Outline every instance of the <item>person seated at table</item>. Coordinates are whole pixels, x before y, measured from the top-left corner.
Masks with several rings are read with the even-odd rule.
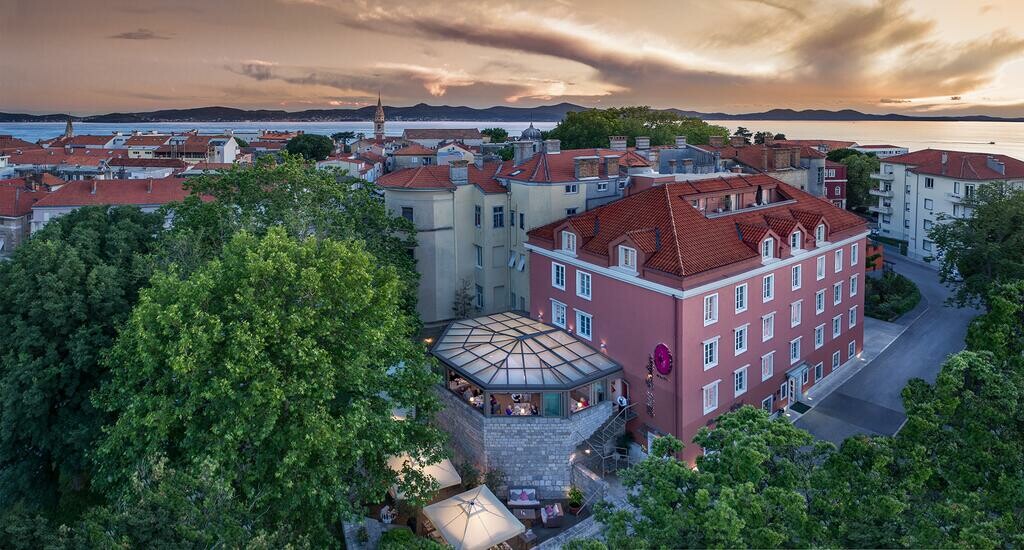
[[[538,407],[534,404],[530,404],[530,414],[533,415],[538,415],[539,413]]]
[[[465,391],[463,392],[463,396],[466,401],[471,401],[472,397],[474,397],[474,393],[472,389],[473,388],[467,387]]]
[[[509,416],[513,415],[513,408],[511,404],[510,404],[506,407],[505,412],[505,413],[508,417]]]
[[[490,397],[490,411],[492,415],[498,415],[500,408],[499,402],[493,394]]]

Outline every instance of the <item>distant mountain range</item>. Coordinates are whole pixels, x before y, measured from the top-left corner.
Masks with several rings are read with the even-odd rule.
[[[247,110],[214,106],[188,109],[159,110],[150,112],[118,113],[70,118],[77,122],[114,123],[211,122],[298,122],[371,121],[375,110],[375,105],[354,109],[316,109],[292,112],[281,110]],[[422,103],[408,107],[385,107],[388,120],[417,121],[485,121],[506,122],[559,121],[569,112],[583,111],[589,108],[569,103],[534,107],[517,107],[497,106],[486,108],[475,108],[463,106],[435,106]],[[914,116],[895,114],[875,115],[847,109],[837,111],[777,109],[762,112],[737,114],[711,113],[674,109],[667,109],[677,114],[709,120],[820,121],[959,121],[1024,122],[1024,117],[1005,118],[982,115],[948,116]],[[62,122],[69,118],[67,114],[36,115],[0,112],[0,122]]]

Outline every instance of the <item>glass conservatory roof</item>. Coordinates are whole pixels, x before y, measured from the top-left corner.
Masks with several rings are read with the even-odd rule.
[[[497,390],[530,389],[570,389],[622,370],[621,366],[602,353],[565,331],[514,312],[505,312],[471,319],[459,320],[450,324],[433,348],[432,353],[446,364],[484,389]]]

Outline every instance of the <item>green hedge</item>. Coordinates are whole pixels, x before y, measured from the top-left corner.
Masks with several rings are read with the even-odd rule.
[[[906,277],[893,272],[888,272],[880,278],[867,277],[865,304],[865,315],[887,321],[891,321],[911,310],[920,302],[921,296],[920,292],[916,285]]]
[[[430,539],[417,536],[409,530],[399,528],[397,529],[392,529],[383,533],[379,542],[378,550],[441,550],[449,547],[438,543]]]

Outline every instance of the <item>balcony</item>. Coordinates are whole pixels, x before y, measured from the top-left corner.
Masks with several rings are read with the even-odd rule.
[[[888,190],[876,188],[869,189],[869,194],[873,196],[889,198],[893,198],[895,193],[890,189]]]
[[[893,173],[887,173],[881,172],[879,173],[871,173],[869,178],[876,179],[886,181],[891,181],[895,178]]]
[[[868,209],[869,211],[885,215],[890,215],[894,212],[891,206],[885,206],[875,205],[873,206],[869,206]]]

